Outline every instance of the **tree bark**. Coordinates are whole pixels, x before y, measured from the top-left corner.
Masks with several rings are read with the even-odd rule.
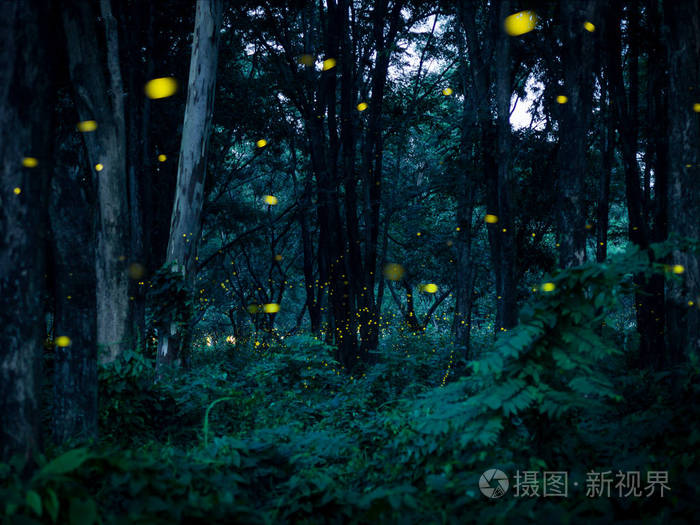
[[[584,203],[584,191],[585,175],[587,170],[586,141],[592,102],[592,60],[594,37],[582,28],[582,21],[590,19],[593,9],[593,1],[589,0],[585,3],[565,2],[560,3],[562,25],[564,73],[564,93],[568,98],[568,102],[560,106],[561,116],[559,124],[559,171],[557,182],[559,200],[558,204],[559,256],[561,268],[584,264],[586,248],[586,238],[585,225],[587,215]]]
[[[0,160],[0,333],[0,462],[17,453],[29,460],[40,448],[40,419],[39,414],[41,369],[44,335],[43,302],[45,265],[44,248],[46,225],[46,203],[50,162],[46,145],[50,143],[50,112],[47,101],[51,80],[46,42],[51,30],[44,25],[48,15],[45,2],[30,0],[8,0],[0,3]],[[37,158],[37,167],[23,167],[24,157]]]
[[[68,167],[57,163],[52,183],[49,211],[51,221],[55,308],[54,335],[71,338],[69,346],[56,345],[54,363],[53,438],[59,445],[69,439],[85,440],[97,436],[97,413],[98,405],[96,322],[94,216],[85,197],[81,194],[79,180],[84,174],[85,167]]]
[[[599,135],[600,137],[601,171],[600,175],[597,208],[596,243],[596,262],[604,262],[607,257],[608,240],[610,183],[614,157],[614,151],[615,131],[610,110],[609,93],[604,84],[601,95],[601,114]]]
[[[215,90],[219,34],[222,15],[222,0],[198,0],[197,5],[189,74],[188,90],[179,158],[175,201],[172,214],[166,262],[166,266],[172,265],[172,270],[181,273],[188,283],[193,283],[198,240],[201,232],[201,213],[203,205],[208,141],[210,136]],[[174,319],[162,319],[160,328],[157,358],[157,374],[160,375],[165,367],[174,365],[182,348],[183,334]]]
[[[700,202],[697,197],[700,193],[700,153],[698,149],[700,142],[700,122],[693,106],[700,102],[700,35],[697,30],[700,25],[700,2],[694,0],[681,2],[668,1],[664,3],[667,26],[664,30],[668,53],[669,79],[668,115],[669,121],[669,144],[668,167],[669,182],[668,205],[668,227],[670,232],[696,240],[700,239]],[[681,264],[685,270],[680,281],[668,284],[667,318],[669,351],[672,362],[679,362],[686,359],[693,352],[700,353],[700,258],[698,254],[678,249],[673,254],[673,264]]]
[[[126,144],[123,91],[120,69],[117,31],[109,0],[100,0],[101,14],[105,22],[106,57],[101,56],[96,29],[96,15],[88,2],[68,0],[62,10],[64,27],[67,39],[70,75],[75,92],[76,107],[81,121],[95,120],[98,126],[96,131],[83,133],[91,171],[99,163],[104,168],[96,173],[98,201],[96,267],[97,340],[100,362],[112,362],[132,343],[132,324],[130,318],[128,264],[130,230],[127,195]],[[102,70],[106,60],[107,71]]]
[[[497,120],[497,133],[496,156],[498,160],[497,175],[498,213],[501,239],[499,248],[499,258],[501,262],[501,287],[498,291],[496,328],[510,329],[517,324],[517,312],[515,272],[515,247],[514,222],[512,214],[511,189],[513,182],[511,171],[511,143],[510,102],[512,92],[510,58],[510,37],[500,28],[495,40],[496,98]],[[504,20],[510,13],[508,0],[502,0],[500,7],[498,21]]]

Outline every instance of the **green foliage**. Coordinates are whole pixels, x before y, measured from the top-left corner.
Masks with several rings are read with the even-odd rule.
[[[372,364],[358,376],[349,376],[334,364],[334,349],[311,335],[290,336],[268,345],[220,345],[194,356],[192,370],[171,375],[154,385],[152,363],[133,353],[100,370],[102,441],[92,447],[65,451],[49,461],[40,457],[31,476],[18,458],[0,468],[0,511],[4,523],[200,523],[223,522],[264,523],[460,523],[469,515],[488,523],[529,522],[547,518],[570,523],[621,520],[682,523],[694,521],[700,489],[700,409],[700,364],[694,357],[686,365],[658,373],[624,368],[627,359],[619,319],[634,287],[633,273],[666,271],[662,264],[650,265],[647,253],[631,250],[603,264],[592,263],[562,271],[542,281],[553,284],[534,293],[522,311],[519,326],[501,335],[472,361],[461,364],[446,336],[429,331],[414,335],[394,333],[383,340]],[[482,471],[497,466],[511,474],[516,470],[565,470],[582,481],[589,470],[668,470],[672,493],[666,498],[587,498],[581,490],[559,501],[505,497],[495,505],[482,496],[476,483]],[[656,255],[661,258],[666,246],[657,246]]]

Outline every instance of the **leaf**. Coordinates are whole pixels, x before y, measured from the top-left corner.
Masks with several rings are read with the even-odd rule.
[[[35,476],[34,479],[38,479],[53,476],[65,474],[76,469],[91,456],[87,448],[79,448],[67,452],[56,458],[43,467]]]
[[[43,512],[41,499],[38,493],[33,490],[29,490],[26,495],[26,501],[28,506],[39,516],[41,516]]]
[[[47,498],[44,505],[53,523],[56,523],[60,506],[58,498],[55,492],[50,488],[46,489],[47,494]]]

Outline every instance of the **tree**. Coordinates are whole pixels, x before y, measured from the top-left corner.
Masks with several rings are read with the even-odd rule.
[[[9,0],[0,4],[0,34],[4,35],[0,53],[0,198],[0,332],[3,341],[0,351],[0,460],[5,461],[14,453],[20,453],[28,460],[40,447],[40,420],[41,352],[45,337],[42,300],[45,280],[44,236],[46,231],[46,203],[50,169],[50,132],[49,91],[51,75],[48,46],[50,31],[45,24],[50,16],[45,2],[30,0]]]
[[[668,101],[669,135],[669,151],[668,160],[669,188],[668,203],[670,232],[696,240],[700,238],[700,204],[697,199],[700,194],[700,180],[698,176],[700,132],[700,122],[698,116],[700,109],[700,95],[698,91],[700,83],[700,36],[695,29],[700,23],[700,3],[696,0],[684,2],[664,2],[664,13],[667,24],[664,33],[667,45],[670,84]],[[697,355],[700,350],[700,254],[678,249],[673,254],[673,263],[683,267],[682,281],[670,284],[668,298],[668,334],[671,362],[680,362],[693,352]]]
[[[187,288],[191,288],[193,282],[198,240],[201,232],[201,213],[204,200],[204,187],[206,172],[207,149],[211,127],[215,89],[218,45],[222,13],[222,0],[198,0],[197,5],[188,86],[188,91],[178,165],[177,186],[172,214],[166,262],[166,267],[180,274],[187,283]],[[157,368],[159,373],[166,367],[174,364],[182,347],[183,333],[175,319],[161,319],[157,356]]]
[[[69,439],[86,439],[97,435],[97,419],[98,403],[96,322],[94,210],[95,204],[86,163],[72,126],[66,131],[59,123],[55,141],[54,170],[49,200],[51,268],[53,299],[53,337],[55,344],[54,361],[52,421],[53,439],[59,444]],[[67,115],[57,111],[57,120]]]
[[[474,91],[476,120],[481,133],[479,148],[480,154],[480,166],[486,190],[486,209],[489,216],[495,218],[487,223],[492,263],[495,278],[497,306],[495,330],[512,328],[517,322],[517,311],[515,279],[515,237],[511,198],[512,186],[515,181],[511,173],[510,155],[511,129],[509,120],[511,89],[510,38],[503,30],[501,23],[509,13],[509,2],[502,2],[498,5],[484,6],[480,12],[476,1],[465,0],[460,3],[459,17],[467,38],[467,48]],[[478,36],[475,20],[483,20],[482,37]],[[493,92],[489,87],[494,84]]]
[[[123,85],[119,59],[118,31],[109,0],[100,0],[100,13],[104,21],[106,47],[103,54],[98,39],[96,17],[89,2],[69,0],[62,10],[68,53],[70,77],[74,87],[76,108],[81,122],[95,121],[97,130],[83,132],[89,165],[96,169],[98,214],[96,233],[97,242],[96,249],[97,338],[100,361],[113,362],[133,341],[131,310],[129,298],[129,280],[127,270],[130,252],[130,230],[127,175],[125,118]]]
[[[595,2],[589,0],[583,3],[565,2],[560,4],[561,29],[563,42],[562,57],[564,71],[562,92],[559,96],[566,96],[566,103],[560,104],[559,135],[559,166],[557,184],[559,198],[558,215],[559,250],[560,264],[563,268],[582,264],[586,257],[586,232],[585,228],[587,212],[584,205],[585,195],[583,191],[587,166],[587,138],[592,102],[593,56],[594,45],[593,36],[584,29],[583,23],[591,18]],[[549,80],[556,84],[556,79]]]

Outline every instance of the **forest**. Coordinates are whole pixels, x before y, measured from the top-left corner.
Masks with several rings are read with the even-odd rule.
[[[342,523],[697,523],[700,510],[700,0],[1,0],[0,22],[0,524]]]

